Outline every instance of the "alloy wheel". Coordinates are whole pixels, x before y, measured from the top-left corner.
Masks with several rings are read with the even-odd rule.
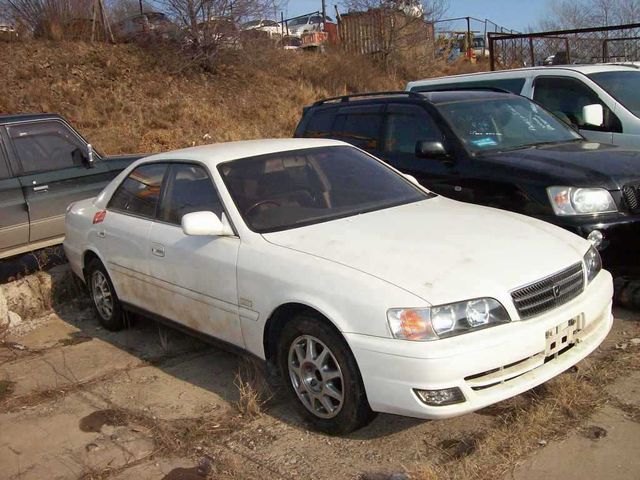
[[[113,296],[110,286],[106,277],[101,270],[97,270],[92,273],[91,281],[92,295],[94,303],[98,312],[103,319],[109,321],[112,316],[114,307]]]
[[[287,364],[290,378],[295,392],[302,403],[309,411],[318,417],[327,419],[335,417],[341,411],[344,401],[344,382],[341,369],[335,357],[329,348],[321,340],[309,335],[303,335],[296,338],[290,345]]]

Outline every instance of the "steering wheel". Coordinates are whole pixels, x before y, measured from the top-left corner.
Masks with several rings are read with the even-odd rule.
[[[266,205],[272,205],[277,207],[282,205],[278,202],[273,200],[266,199],[268,200],[262,200],[255,203],[251,206],[245,210],[245,216],[250,216],[251,211],[252,212],[259,207]]]

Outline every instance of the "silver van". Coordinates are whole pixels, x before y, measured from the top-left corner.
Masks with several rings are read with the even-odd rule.
[[[531,98],[566,122],[575,126],[584,136],[593,141],[631,147],[640,148],[640,65],[628,64],[600,64],[596,65],[574,65],[543,67],[537,67],[451,76],[410,82],[405,90],[420,92],[464,88],[498,88]]]

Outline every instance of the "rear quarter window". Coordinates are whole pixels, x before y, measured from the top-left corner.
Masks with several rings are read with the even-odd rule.
[[[455,81],[455,82],[430,85],[417,86],[411,89],[411,91],[418,92],[440,91],[447,90],[465,88],[497,88],[511,92],[516,94],[520,94],[524,86],[526,79],[524,78],[511,78],[507,79],[499,79],[468,81]]]
[[[305,137],[314,138],[327,138],[331,136],[331,131],[334,119],[335,109],[330,109],[332,110],[318,111],[312,114],[305,128],[304,135]]]

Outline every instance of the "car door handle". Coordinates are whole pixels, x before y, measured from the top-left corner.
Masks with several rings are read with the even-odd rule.
[[[165,251],[163,246],[152,246],[151,250],[153,254],[159,257],[164,257],[165,255]]]
[[[101,238],[105,238],[105,235],[106,237],[105,231],[98,231],[97,234],[98,237]]]
[[[34,192],[48,191],[48,185],[41,185],[37,186],[34,186],[33,189]]]

